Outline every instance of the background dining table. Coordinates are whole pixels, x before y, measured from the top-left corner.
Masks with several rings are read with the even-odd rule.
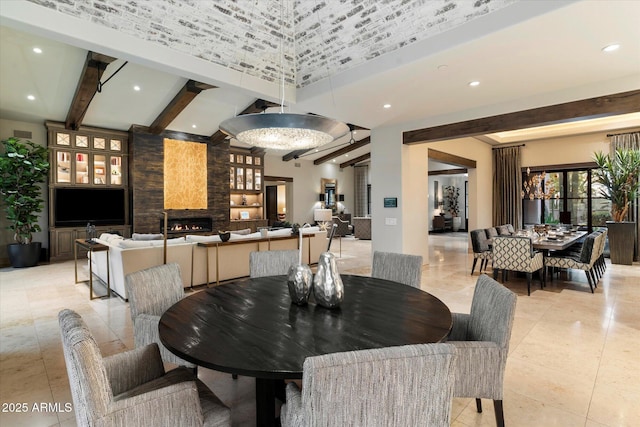
[[[185,360],[214,370],[256,378],[256,419],[259,426],[277,425],[275,397],[287,379],[302,379],[304,361],[307,357],[330,353],[403,345],[439,342],[445,340],[452,326],[452,316],[446,305],[436,297],[422,290],[391,281],[356,275],[341,275],[345,289],[344,301],[338,309],[330,309],[317,305],[311,296],[309,304],[302,306],[292,304],[288,292],[286,275],[247,279],[209,288],[181,300],[164,313],[159,324],[160,341],[171,351]]]

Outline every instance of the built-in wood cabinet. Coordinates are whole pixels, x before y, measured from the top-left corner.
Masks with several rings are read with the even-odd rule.
[[[128,133],[114,130],[85,127],[75,130],[65,129],[64,123],[47,121],[46,125],[48,133],[48,147],[50,152],[49,195],[49,237],[50,259],[54,261],[73,258],[74,240],[85,237],[87,223],[95,224],[98,232],[116,232],[128,237],[130,234],[127,153]]]
[[[70,131],[55,123],[47,122],[49,147],[51,154],[51,168],[50,181],[51,185],[70,186],[80,185],[89,187],[94,186],[102,187],[111,186],[123,187],[127,186],[126,148],[127,136],[126,132],[116,133],[96,133],[90,130]]]
[[[263,188],[264,166],[264,153],[255,154],[248,150],[243,150],[232,148],[229,155],[230,217],[230,229],[254,228],[265,226],[260,221],[266,222],[264,214],[264,197]],[[244,227],[249,223],[250,227]]]

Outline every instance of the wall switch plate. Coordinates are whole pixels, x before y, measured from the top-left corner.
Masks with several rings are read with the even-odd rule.
[[[393,225],[393,226],[397,225],[397,218],[385,218],[385,225]]]

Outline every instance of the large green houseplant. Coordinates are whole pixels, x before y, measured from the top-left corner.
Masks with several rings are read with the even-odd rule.
[[[15,267],[26,267],[36,265],[39,258],[41,242],[32,242],[32,233],[41,231],[41,227],[37,224],[39,214],[43,208],[42,188],[41,184],[46,182],[50,165],[48,161],[48,152],[46,148],[30,141],[22,141],[17,138],[9,138],[2,141],[3,149],[0,153],[0,193],[3,198],[7,219],[9,223],[8,228],[14,232],[14,239],[17,243],[8,245],[8,253],[11,264]]]
[[[613,222],[606,222],[609,229],[610,255],[612,263],[631,264],[633,259],[634,235],[634,223],[626,221],[631,201],[638,197],[640,165],[640,150],[618,149],[611,155],[600,152],[595,153],[594,158],[598,168],[593,171],[593,180],[602,185],[600,192],[603,197],[611,201],[611,211]]]

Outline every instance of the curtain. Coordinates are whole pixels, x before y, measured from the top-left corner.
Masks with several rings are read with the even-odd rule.
[[[496,226],[506,224],[512,224],[516,229],[522,227],[522,180],[520,147],[507,147],[493,150],[493,224]]]
[[[610,154],[612,157],[617,149],[634,150],[640,150],[640,131],[613,135],[610,138]],[[640,257],[639,253],[638,244],[640,241],[640,204],[638,198],[635,199],[631,203],[627,220],[635,222],[635,245],[634,260],[638,261]]]
[[[361,165],[359,166],[355,166],[354,181],[355,189],[354,217],[363,217],[367,215],[367,192],[369,169],[369,165]]]

